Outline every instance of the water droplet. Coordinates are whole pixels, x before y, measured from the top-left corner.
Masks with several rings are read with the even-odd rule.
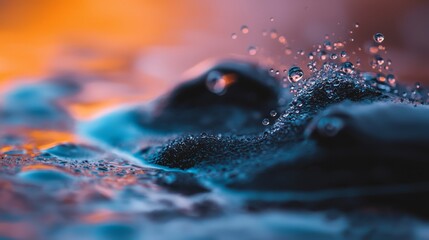
[[[394,75],[392,74],[388,74],[386,77],[388,83],[391,87],[395,87],[396,85],[396,79]]]
[[[238,37],[236,33],[232,33],[231,36],[231,38],[234,40],[238,38],[236,37]]]
[[[381,33],[378,33],[374,34],[373,38],[376,43],[382,43],[384,40],[384,35]]]
[[[275,117],[277,114],[278,113],[274,110],[272,110],[271,112],[270,110],[270,115],[271,117]]]
[[[218,95],[222,95],[226,93],[227,87],[235,81],[234,76],[230,74],[226,75],[225,75],[218,71],[211,71],[207,76],[206,81],[206,85],[209,91]]]
[[[359,28],[359,26],[360,26],[358,22],[355,23],[355,28]]]
[[[324,46],[327,51],[331,51],[332,49],[332,45],[330,41],[325,41],[324,44]]]
[[[343,120],[337,117],[323,117],[318,121],[317,125],[317,129],[319,133],[323,136],[328,137],[332,137],[338,134],[344,126],[345,125]]]
[[[264,118],[262,121],[262,123],[265,127],[266,126],[270,124],[270,122],[268,118]]]
[[[418,81],[415,85],[416,89],[420,89],[421,86],[419,82]]]
[[[244,24],[241,28],[241,32],[244,34],[250,33],[249,32],[249,28],[245,25]]]
[[[377,55],[374,57],[374,59],[376,63],[376,64],[380,66],[384,64],[384,60],[381,56]]]
[[[346,51],[341,51],[340,56],[343,58],[347,57],[347,55]]]
[[[378,73],[377,76],[377,81],[382,83],[386,82],[386,76],[384,74],[380,73]]]
[[[352,63],[350,62],[344,62],[341,67],[341,71],[344,73],[350,74],[351,73],[354,71],[354,67]]]
[[[271,17],[270,20],[272,22],[274,22],[274,17]]]
[[[254,56],[252,55],[256,55],[257,51],[257,48],[253,46],[249,46],[248,49],[248,51],[249,55]]]
[[[270,35],[270,36],[272,39],[276,39],[278,36],[277,31],[275,30],[271,30]]]
[[[293,83],[295,83],[302,79],[302,78],[304,74],[300,67],[295,66],[293,67],[291,67],[288,71],[288,79]]]
[[[336,60],[338,57],[338,55],[334,53],[332,53],[330,57],[332,60]]]
[[[321,59],[323,61],[327,59],[327,53],[325,51],[320,51],[319,54],[320,61]]]
[[[278,41],[282,44],[286,44],[287,42],[286,38],[284,36],[280,36],[278,39]]]

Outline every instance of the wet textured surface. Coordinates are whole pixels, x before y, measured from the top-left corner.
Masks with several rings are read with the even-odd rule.
[[[383,83],[357,71],[351,62],[325,64],[303,81],[301,69],[293,67],[287,71],[291,84],[285,89],[266,69],[250,63],[228,60],[212,67],[201,75],[183,83],[152,102],[132,105],[112,110],[92,120],[78,121],[69,114],[67,103],[76,101],[82,84],[77,77],[57,78],[35,85],[19,86],[3,95],[0,110],[0,239],[7,239],[238,239],[428,239],[427,208],[429,197],[429,178],[427,174],[429,108],[425,104],[425,90],[420,87],[411,91],[402,86]],[[404,98],[398,91],[408,91]]]

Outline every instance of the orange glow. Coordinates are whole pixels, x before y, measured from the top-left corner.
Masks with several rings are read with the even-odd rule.
[[[24,171],[35,170],[43,170],[47,169],[51,170],[53,169],[57,169],[56,167],[48,165],[42,164],[36,164],[32,165],[25,166],[20,170]]]
[[[34,146],[40,150],[43,150],[54,146],[58,144],[58,143],[67,142],[72,142],[76,141],[76,139],[75,135],[71,133],[58,131],[48,130],[29,130],[27,133],[30,139],[30,141]]]
[[[57,52],[63,47],[86,46],[95,46],[99,48],[130,53],[150,44],[170,44],[177,41],[172,35],[178,27],[184,24],[196,25],[184,16],[197,13],[197,4],[186,6],[180,2],[162,0],[158,1],[150,1],[128,0],[124,1],[108,0],[67,0],[63,1],[45,0],[17,0],[13,1],[0,1],[0,82],[18,76],[41,75],[50,71],[51,65]],[[114,65],[119,63],[108,63]]]
[[[114,220],[115,216],[116,215],[112,212],[106,209],[102,209],[104,210],[99,210],[96,212],[91,213],[84,216],[82,220],[87,223],[96,224],[94,223],[99,223],[111,220]]]
[[[67,106],[72,115],[77,119],[81,120],[85,120],[89,119],[96,113],[111,106],[114,106],[122,102],[124,102],[118,99],[111,99],[107,100],[98,102],[82,103],[74,103]]]

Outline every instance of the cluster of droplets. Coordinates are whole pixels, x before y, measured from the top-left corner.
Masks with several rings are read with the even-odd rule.
[[[334,38],[335,34],[327,35],[322,43],[314,45],[312,50],[308,51],[300,49],[295,51],[290,48],[286,37],[282,35],[275,29],[262,31],[262,36],[273,40],[279,43],[283,47],[285,55],[293,57],[299,64],[294,64],[286,68],[282,63],[276,63],[276,65],[284,67],[273,67],[269,69],[269,74],[274,77],[282,81],[284,86],[295,96],[298,92],[311,86],[312,82],[309,82],[309,77],[312,79],[326,80],[328,79],[315,78],[319,73],[328,71],[348,75],[356,81],[378,89],[381,91],[395,94],[399,96],[413,100],[421,100],[423,95],[419,85],[412,89],[400,93],[397,84],[397,80],[393,72],[391,60],[385,58],[387,51],[384,45],[385,41],[385,36],[378,32],[373,34],[372,38],[365,47],[346,47],[351,42],[356,41],[351,34],[347,39],[339,40]],[[364,53],[366,50],[370,56],[369,66],[364,64],[363,66],[358,52]],[[247,53],[251,56],[257,55],[261,48],[252,45],[248,46]],[[262,119],[262,124],[266,126],[270,125],[270,121],[275,115],[270,114],[270,117]],[[240,30],[241,34],[248,34],[250,31],[248,25],[243,25]],[[355,23],[354,28],[348,32],[352,34],[360,27],[359,23]],[[360,69],[372,68],[372,71],[367,72]],[[232,38],[236,39],[238,35],[234,33]],[[274,18],[270,18],[270,22],[274,22]]]

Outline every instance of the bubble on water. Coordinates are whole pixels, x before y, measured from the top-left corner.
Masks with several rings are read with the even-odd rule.
[[[221,72],[217,71],[211,71],[207,76],[206,81],[206,85],[209,91],[218,95],[222,95],[226,93],[227,87],[235,81],[234,76],[230,74],[222,74]]]
[[[376,43],[382,43],[384,40],[384,35],[381,33],[378,33],[374,34],[373,38]]]
[[[264,118],[262,121],[262,123],[265,127],[266,126],[270,124],[270,122],[268,118]]]
[[[330,59],[335,60],[339,57],[338,56],[336,53],[332,53],[330,56]]]
[[[346,58],[347,56],[347,55],[346,51],[342,51],[341,50],[340,55],[342,58]]]
[[[396,87],[396,79],[394,75],[392,74],[388,74],[386,77],[387,83],[392,87]]]
[[[244,34],[245,34],[249,33],[249,29],[247,25],[243,25],[241,28],[241,32]]]
[[[350,62],[344,62],[341,66],[340,71],[341,69],[341,72],[348,74],[353,73],[354,69],[354,65]]]
[[[254,46],[249,46],[248,49],[248,54],[252,56],[256,55],[257,51],[257,48]]]
[[[300,67],[295,66],[293,67],[291,67],[288,71],[288,79],[293,83],[295,83],[302,79],[302,78],[304,74]]]
[[[311,51],[308,55],[308,59],[311,60],[315,59],[314,58],[314,53],[312,52]]]
[[[234,40],[238,38],[236,37],[238,37],[236,33],[232,33],[231,36],[231,38]]]
[[[389,65],[389,67],[392,63],[392,62],[389,58],[387,61],[387,65]]]
[[[270,116],[273,117],[277,116],[277,112],[275,110],[271,110],[273,111],[270,111]]]

